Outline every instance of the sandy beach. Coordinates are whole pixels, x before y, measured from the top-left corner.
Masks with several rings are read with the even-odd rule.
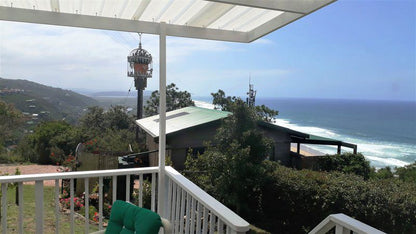
[[[301,144],[300,150],[300,154],[304,155],[305,156],[318,156],[325,155],[325,154],[321,152],[310,148]],[[292,143],[291,146],[291,151],[293,152],[297,152],[297,145],[296,143]]]

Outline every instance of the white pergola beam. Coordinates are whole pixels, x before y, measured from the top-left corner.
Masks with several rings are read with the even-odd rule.
[[[204,0],[207,1],[216,2],[251,7],[258,8],[288,12],[300,14],[308,14],[331,3],[337,1],[335,0],[277,0]]]
[[[0,6],[0,20],[32,23],[74,27],[98,29],[119,31],[128,32],[141,32],[143,33],[159,35],[159,23],[134,20],[130,20],[104,17],[54,12],[6,7]],[[248,33],[215,29],[176,25],[170,24],[166,24],[166,36],[173,36],[204,39],[213,40],[249,43]]]

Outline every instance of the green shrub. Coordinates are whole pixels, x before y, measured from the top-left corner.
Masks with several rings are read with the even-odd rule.
[[[345,173],[350,174],[350,173],[362,176],[367,180],[370,176],[371,169],[369,163],[364,157],[361,153],[356,154],[348,153],[344,153],[340,155],[339,154],[333,155],[328,155],[324,157],[320,157],[317,164],[318,170],[325,171],[337,171]]]
[[[272,162],[266,162],[269,173],[268,184],[263,190],[262,210],[264,214],[256,224],[272,232],[287,233],[303,233],[309,231],[330,214],[343,213],[359,220],[369,225],[388,233],[410,233],[416,229],[416,185],[395,180],[365,180],[360,176],[335,172],[328,173],[305,170],[298,171],[284,167]]]
[[[416,183],[416,162],[414,163],[403,167],[397,168],[395,174],[398,175],[399,179],[403,181],[414,183]]]

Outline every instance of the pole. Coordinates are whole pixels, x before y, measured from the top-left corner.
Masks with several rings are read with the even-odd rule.
[[[137,114],[136,119],[142,119],[143,115],[143,90],[142,88],[137,86]],[[139,136],[140,128],[137,124],[136,126],[136,141],[139,142]]]
[[[160,95],[159,110],[159,166],[158,189],[158,214],[165,218],[165,199],[166,195],[165,188],[165,165],[166,131],[166,33],[165,22],[161,22],[160,25],[159,49],[160,57],[160,66],[159,71],[160,69],[159,91]]]

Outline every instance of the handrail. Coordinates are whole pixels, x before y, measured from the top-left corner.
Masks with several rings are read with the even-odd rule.
[[[249,229],[249,223],[247,222],[231,210],[218,201],[196,185],[170,166],[166,166],[166,175],[176,183],[183,189],[197,199],[201,203],[206,207],[210,209],[215,215],[223,220],[225,224],[229,226],[234,230],[238,232],[247,232]]]
[[[325,233],[331,229],[335,227],[336,227],[336,229],[342,228],[346,228],[348,230],[358,234],[385,234],[385,233],[379,230],[359,221],[351,217],[341,213],[337,214],[331,214],[320,223],[311,231],[310,230],[309,234],[316,234]],[[341,232],[342,234],[342,229]]]
[[[68,179],[72,179],[83,178],[112,176],[127,175],[135,173],[142,174],[155,173],[159,172],[158,167],[147,167],[143,168],[139,168],[119,169],[103,170],[87,171],[82,171],[54,173],[34,174],[16,175],[4,176],[0,176],[0,183],[12,183],[16,182],[39,181],[45,180]]]

